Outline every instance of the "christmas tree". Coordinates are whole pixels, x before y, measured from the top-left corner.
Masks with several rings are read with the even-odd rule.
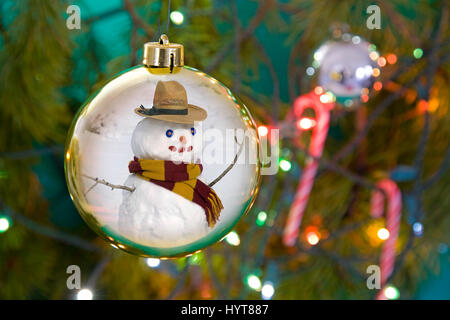
[[[389,177],[401,190],[402,215],[396,249],[395,266],[384,287],[386,298],[449,298],[448,282],[442,281],[432,293],[425,292],[426,280],[449,272],[448,233],[450,225],[449,126],[449,4],[445,1],[298,1],[294,0],[228,1],[158,1],[144,0],[102,1],[6,1],[0,5],[0,138],[0,299],[71,299],[75,298],[122,299],[373,299],[378,291],[368,289],[368,266],[379,264],[385,233],[385,218],[371,218],[371,194],[381,190],[376,182]],[[166,260],[138,257],[112,248],[87,227],[75,209],[65,184],[64,169],[64,145],[71,121],[87,97],[101,87],[115,74],[141,62],[143,43],[157,40],[162,33],[168,33],[172,41],[184,44],[186,64],[205,71],[231,88],[244,102],[255,118],[262,139],[270,128],[281,128],[279,169],[277,174],[263,177],[258,197],[252,209],[223,241],[188,257]],[[307,148],[310,130],[294,140],[284,129],[297,97],[317,88],[313,53],[327,40],[356,34],[371,43],[377,55],[374,59],[381,71],[369,92],[361,97],[358,108],[336,108],[331,111],[329,131],[322,156],[315,158],[319,165],[295,246],[283,245],[283,232],[300,178],[311,155]],[[67,289],[68,266],[79,265],[83,291]],[[372,4],[379,10],[379,27],[370,9]]]

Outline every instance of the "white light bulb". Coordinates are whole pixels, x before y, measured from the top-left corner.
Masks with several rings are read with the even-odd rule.
[[[358,67],[356,70],[355,74],[356,78],[360,80],[364,78],[365,74],[365,69],[362,67]]]
[[[250,275],[247,280],[248,286],[253,289],[257,291],[261,289],[261,282],[259,278],[255,275]]]
[[[3,232],[8,230],[10,226],[9,220],[7,218],[3,217],[1,218],[0,219],[0,232]]]
[[[306,70],[306,74],[309,76],[310,76],[314,75],[315,71],[316,70],[312,67],[308,67]]]
[[[382,240],[387,240],[389,238],[390,234],[390,232],[385,228],[380,228],[377,233],[378,237]]]
[[[173,23],[177,25],[179,25],[183,23],[184,19],[184,17],[182,13],[178,11],[172,11],[170,14],[170,18]]]
[[[392,300],[399,299],[397,298],[401,295],[400,294],[397,288],[393,286],[389,286],[385,288],[383,293],[386,298]]]
[[[232,231],[226,236],[226,240],[230,245],[237,246],[240,244],[240,240],[239,236],[236,232]]]
[[[421,236],[423,233],[423,224],[419,222],[415,222],[413,225],[413,230],[415,235],[417,236]]]
[[[160,264],[160,259],[156,258],[148,258],[146,259],[146,263],[149,267],[153,268],[157,268]]]
[[[261,291],[261,295],[264,300],[270,300],[274,294],[275,290],[273,285],[271,282],[267,281],[268,282],[265,282],[263,286]]]
[[[77,300],[92,300],[93,298],[93,294],[91,290],[87,289],[83,289],[79,291],[77,295]]]

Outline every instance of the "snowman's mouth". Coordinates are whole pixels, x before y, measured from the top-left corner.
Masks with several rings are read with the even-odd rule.
[[[193,150],[193,146],[190,146],[186,148],[184,147],[180,147],[182,148],[177,149],[177,147],[173,146],[169,146],[168,149],[173,152],[177,152],[182,153],[186,151],[187,152],[191,152]]]

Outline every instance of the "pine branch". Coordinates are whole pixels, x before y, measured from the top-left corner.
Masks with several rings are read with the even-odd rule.
[[[217,68],[220,63],[221,63],[237,43],[241,44],[243,42],[249,38],[253,34],[255,30],[261,23],[265,17],[268,11],[272,8],[276,1],[272,0],[264,0],[257,10],[256,14],[250,22],[249,26],[240,34],[237,40],[234,39],[221,49],[212,59],[209,65],[205,69],[206,73],[209,73],[213,70]]]
[[[154,30],[140,17],[135,8],[131,0],[124,0],[124,8],[129,14],[133,24],[136,26],[141,28],[145,33],[149,39],[152,39],[154,35]]]

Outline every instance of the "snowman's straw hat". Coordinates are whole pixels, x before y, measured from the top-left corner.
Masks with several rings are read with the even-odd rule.
[[[158,81],[155,91],[152,108],[146,108],[141,105],[140,107],[135,109],[135,111],[138,115],[170,122],[191,124],[195,121],[202,121],[206,119],[208,113],[203,109],[194,105],[188,104],[186,90],[181,84],[176,81]]]

